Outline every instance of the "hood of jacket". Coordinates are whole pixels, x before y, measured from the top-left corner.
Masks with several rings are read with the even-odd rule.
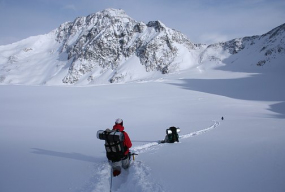
[[[115,124],[113,127],[113,130],[124,131],[124,127],[123,126],[119,124]]]

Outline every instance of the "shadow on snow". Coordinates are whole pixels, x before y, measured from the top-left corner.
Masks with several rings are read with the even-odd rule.
[[[97,158],[90,156],[85,155],[78,153],[70,153],[60,152],[48,150],[36,148],[32,148],[32,150],[35,150],[31,153],[42,155],[44,155],[58,157],[70,159],[82,161],[91,162],[93,163],[97,161],[101,161],[105,159],[103,158]]]
[[[181,87],[185,89],[191,90],[213,94],[218,95],[224,96],[236,99],[245,100],[260,101],[277,102],[274,104],[270,105],[269,111],[270,110],[278,114],[273,117],[280,118],[285,118],[285,91],[282,79],[279,75],[261,74],[257,74],[250,77],[241,78],[237,79],[186,79],[182,80],[182,84],[171,84]]]

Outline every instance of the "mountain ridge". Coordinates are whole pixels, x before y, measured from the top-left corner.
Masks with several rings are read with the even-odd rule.
[[[262,35],[239,38],[233,39],[229,41],[208,45],[196,44],[192,43],[185,35],[178,31],[169,28],[160,21],[151,21],[146,24],[145,23],[136,21],[127,15],[123,10],[113,9],[108,9],[83,17],[78,17],[72,22],[66,22],[62,24],[56,29],[45,35],[32,37],[6,46],[0,46],[0,83],[6,84],[99,84],[124,82],[140,80],[154,76],[157,74],[166,74],[188,69],[194,69],[208,62],[213,62],[225,64],[235,63],[231,58],[244,54],[245,50],[249,50],[248,57],[251,65],[262,66],[271,62],[278,62],[284,58],[285,52],[284,38],[285,34],[285,24],[281,25]]]
[[[146,24],[136,21],[129,17],[122,11],[109,9],[108,9],[86,17],[77,18],[73,23],[69,23],[60,30],[62,26],[60,28],[57,36],[59,41],[64,40],[63,51],[67,51],[68,55],[68,59],[73,59],[68,74],[63,80],[64,83],[73,83],[79,80],[81,76],[91,71],[94,67],[98,66],[105,70],[111,68],[112,70],[116,70],[120,64],[121,61],[134,55],[140,59],[140,63],[145,66],[146,71],[153,71],[157,70],[163,73],[168,73],[170,65],[178,51],[174,43],[185,44],[189,50],[194,48],[192,43],[181,33],[168,28],[164,24],[159,21],[152,21]],[[78,32],[81,33],[74,43],[73,38]],[[109,82],[114,82],[114,79],[118,79],[115,73]],[[68,37],[62,38],[62,30],[64,34],[68,34]],[[82,27],[82,30],[73,29],[78,27]],[[160,52],[161,56],[157,56],[158,52]]]

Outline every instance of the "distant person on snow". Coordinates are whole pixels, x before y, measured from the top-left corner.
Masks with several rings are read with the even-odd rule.
[[[122,132],[124,136],[123,145],[123,155],[114,158],[112,161],[111,165],[113,169],[113,176],[118,176],[121,172],[121,166],[125,169],[127,169],[129,167],[130,163],[130,159],[129,148],[133,147],[132,146],[132,143],[128,135],[124,130],[123,121],[122,119],[118,118],[117,120],[116,118],[115,124],[113,127],[113,131],[117,131]]]

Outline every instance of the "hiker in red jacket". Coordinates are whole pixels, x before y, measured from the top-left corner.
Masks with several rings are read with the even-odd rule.
[[[124,130],[123,121],[122,119],[118,118],[117,120],[116,118],[115,125],[113,126],[113,130],[117,130],[121,132],[123,132],[124,136],[124,142],[125,151],[124,156],[121,161],[113,162],[112,161],[113,175],[115,176],[119,175],[121,172],[121,166],[125,169],[129,168],[130,162],[129,148],[131,148],[132,144],[132,143],[128,135]]]

